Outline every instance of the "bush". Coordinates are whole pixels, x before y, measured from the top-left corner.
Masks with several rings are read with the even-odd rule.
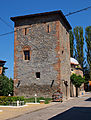
[[[33,102],[34,103],[35,102],[35,98],[34,97],[30,98],[25,98],[22,96],[0,96],[0,105],[12,105],[12,102],[15,106],[16,105],[16,101],[24,101],[24,105],[26,102],[31,102],[29,103]],[[49,98],[40,97],[38,98],[37,99],[38,104],[40,101],[41,100],[45,100],[45,104],[47,104],[53,99]],[[22,103],[21,104],[22,106]]]
[[[49,98],[39,97],[38,96],[37,101],[39,104],[40,100],[45,100],[45,104],[47,104],[53,99]],[[34,103],[35,102],[35,98],[33,97],[31,98],[25,98],[26,102],[33,102]]]
[[[17,101],[24,101],[25,104],[25,98],[22,96],[6,96],[8,97],[4,96],[0,96],[0,105],[12,105],[12,103],[15,103]]]

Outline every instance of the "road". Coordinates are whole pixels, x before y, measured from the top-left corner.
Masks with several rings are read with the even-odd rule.
[[[11,119],[6,119],[9,120],[91,120],[91,93],[87,94],[86,96],[77,98],[71,99],[63,103],[59,103],[48,107],[47,108],[43,108],[43,109],[32,112],[29,112],[23,115],[21,115]]]

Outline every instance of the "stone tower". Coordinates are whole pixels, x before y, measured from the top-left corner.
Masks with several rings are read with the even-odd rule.
[[[63,93],[64,100],[65,98],[69,98],[70,90],[70,52],[69,35],[69,31],[71,28],[70,24],[68,22],[62,12],[59,10],[60,11],[56,11],[41,13],[28,15],[15,17],[11,17],[11,20],[14,21],[15,25],[14,40],[14,94],[22,96],[31,97],[37,94],[38,96],[51,97],[54,92],[60,89]]]

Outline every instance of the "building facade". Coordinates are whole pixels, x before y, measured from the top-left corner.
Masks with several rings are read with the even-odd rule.
[[[71,69],[71,76],[72,74],[81,75],[83,78],[83,71],[78,61],[75,59],[71,57],[70,59]],[[70,82],[70,95],[71,97],[75,97],[76,95],[76,89],[74,85],[73,86],[72,82]],[[82,84],[78,90],[80,92],[78,93],[79,95],[80,96],[85,94],[84,88],[84,84]]]
[[[7,69],[9,68],[5,67],[4,66],[6,62],[7,61],[0,60],[0,75],[2,75],[6,68]]]
[[[70,56],[69,35],[69,30],[72,28],[61,11],[52,11],[54,12],[49,12],[37,14],[27,15],[25,16],[11,17],[11,20],[14,21],[15,25],[14,44],[14,94],[17,95],[22,95],[27,97],[34,96],[36,93],[37,95],[38,96],[51,97],[54,92],[60,89],[63,93],[63,95],[64,99],[69,98],[70,94]],[[68,83],[66,84],[63,83]]]

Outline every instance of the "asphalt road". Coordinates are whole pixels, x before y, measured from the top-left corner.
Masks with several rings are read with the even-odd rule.
[[[51,107],[44,108],[40,110],[32,112],[29,112],[23,115],[21,115],[11,119],[7,119],[10,120],[91,120],[91,93],[87,94],[86,96],[78,98],[71,99],[63,103],[59,103],[55,105],[49,106]]]

